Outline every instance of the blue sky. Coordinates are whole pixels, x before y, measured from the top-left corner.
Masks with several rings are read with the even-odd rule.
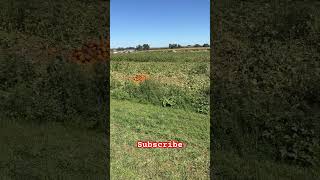
[[[136,47],[136,45],[146,43],[153,47],[167,47],[169,43],[177,43],[183,45],[188,45],[209,43],[210,39],[210,0],[111,0],[110,18],[111,20],[110,24],[111,48],[122,47],[127,47],[131,46]]]

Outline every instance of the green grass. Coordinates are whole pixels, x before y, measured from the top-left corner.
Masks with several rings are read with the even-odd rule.
[[[125,54],[126,53],[117,54],[113,54],[111,55],[112,61],[127,61],[148,62],[201,62],[205,61],[209,62],[210,58],[209,53],[211,52],[209,51],[200,51],[196,52],[190,51],[178,52],[157,51],[153,51],[147,52],[149,51],[142,51],[144,52],[140,52]]]
[[[151,105],[146,105],[127,101],[111,100],[111,178],[116,179],[151,179],[209,179],[209,116],[182,110],[167,108],[163,108]],[[187,147],[183,149],[140,149],[135,147],[138,140],[147,141],[159,141],[176,140],[186,143]]]
[[[320,175],[320,168],[304,168],[300,166],[287,164],[288,163],[281,163],[268,160],[259,160],[255,157],[251,157],[247,156],[243,157],[240,157],[234,153],[226,151],[220,151],[213,153],[215,154],[213,162],[214,166],[214,179],[244,179],[275,180],[315,180],[319,179]]]
[[[1,144],[0,149],[0,179],[24,179],[28,180],[47,179],[105,179],[106,171],[105,150],[105,138],[104,134],[84,129],[63,126],[58,123],[46,123],[41,125],[28,122],[28,123],[12,121],[2,119],[0,127],[0,140]]]

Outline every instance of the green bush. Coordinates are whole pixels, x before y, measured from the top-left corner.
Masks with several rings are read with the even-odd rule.
[[[140,84],[135,83],[130,81],[125,81],[123,85],[120,85],[120,83],[113,79],[111,84],[114,84],[111,89],[111,95],[113,98],[130,100],[134,100],[145,103],[149,103],[165,107],[177,108],[188,109],[201,113],[208,114],[209,112],[209,96],[208,92],[201,93],[184,90],[183,88],[172,85],[165,85],[157,82],[153,80],[147,80]]]
[[[211,70],[212,76],[212,102],[213,106],[212,115],[214,120],[213,129],[214,135],[213,139],[217,150],[226,150],[235,152],[242,156],[254,154],[257,158],[270,159],[307,166],[317,165],[319,161],[320,124],[318,120],[320,116],[319,85],[320,80],[319,61],[320,57],[319,47],[314,41],[320,39],[319,32],[315,31],[314,19],[318,18],[310,6],[301,8],[294,4],[285,12],[276,11],[268,4],[248,2],[243,6],[245,9],[233,6],[225,11],[221,15],[225,21],[224,32],[220,34],[219,41],[213,43],[214,66]],[[243,10],[256,9],[255,13],[251,13],[247,16],[239,16]],[[274,14],[277,14],[277,21],[274,21]]]
[[[36,36],[47,40],[47,43],[56,45],[76,47],[83,43],[87,37],[97,37],[106,30],[101,28],[97,32],[97,28],[101,27],[101,22],[107,22],[104,12],[106,12],[106,3],[100,2],[102,3],[75,0],[57,1],[42,1],[28,0],[26,1],[1,1],[0,5],[4,10],[0,15],[0,31],[11,32],[19,32],[28,35]]]
[[[39,122],[55,121],[69,123],[77,123],[85,126],[90,122],[94,122],[102,126],[106,114],[107,94],[107,86],[106,77],[101,77],[104,73],[104,68],[103,64],[83,65],[68,63],[61,57],[57,57],[46,65],[33,64],[22,57],[13,57],[1,63],[1,68],[8,67],[1,72],[1,80],[5,83],[1,87],[2,108],[1,111],[9,117],[16,119],[27,120]],[[38,67],[36,72],[36,67]]]

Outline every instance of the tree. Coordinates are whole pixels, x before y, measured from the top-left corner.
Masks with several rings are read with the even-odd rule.
[[[208,44],[203,44],[203,47],[210,47],[210,45]]]
[[[143,50],[149,50],[150,48],[149,44],[143,44]]]
[[[195,44],[194,47],[201,47],[201,45],[197,44]]]
[[[169,48],[171,49],[176,48],[179,46],[176,44],[169,44]]]
[[[144,49],[143,48],[141,45],[137,45],[139,46],[136,46],[136,50],[140,51]]]

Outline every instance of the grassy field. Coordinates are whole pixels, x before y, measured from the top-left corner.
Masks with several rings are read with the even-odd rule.
[[[116,179],[130,179],[134,177],[138,179],[209,179],[209,173],[209,64],[209,52],[163,52],[159,51],[155,52],[145,52],[112,55],[111,60],[111,146],[111,175]],[[135,147],[138,140],[162,141],[173,140],[180,141],[186,143],[187,147],[183,149],[139,149]],[[135,75],[141,75],[147,78],[142,81],[134,81]]]
[[[173,109],[166,109],[152,105],[143,104],[127,101],[111,100],[111,175],[112,179],[209,179],[209,118],[208,116],[188,111]],[[187,147],[183,149],[140,149],[135,147],[138,140],[162,141],[175,140],[186,143]]]
[[[209,53],[211,52],[209,51],[194,51],[196,52],[188,51],[181,52],[179,51],[175,52],[159,51],[138,51],[138,52],[127,54],[128,53],[113,54],[112,57],[112,61],[116,62],[121,61],[125,61],[146,62],[194,62],[192,63],[199,62],[209,62],[210,58]]]

